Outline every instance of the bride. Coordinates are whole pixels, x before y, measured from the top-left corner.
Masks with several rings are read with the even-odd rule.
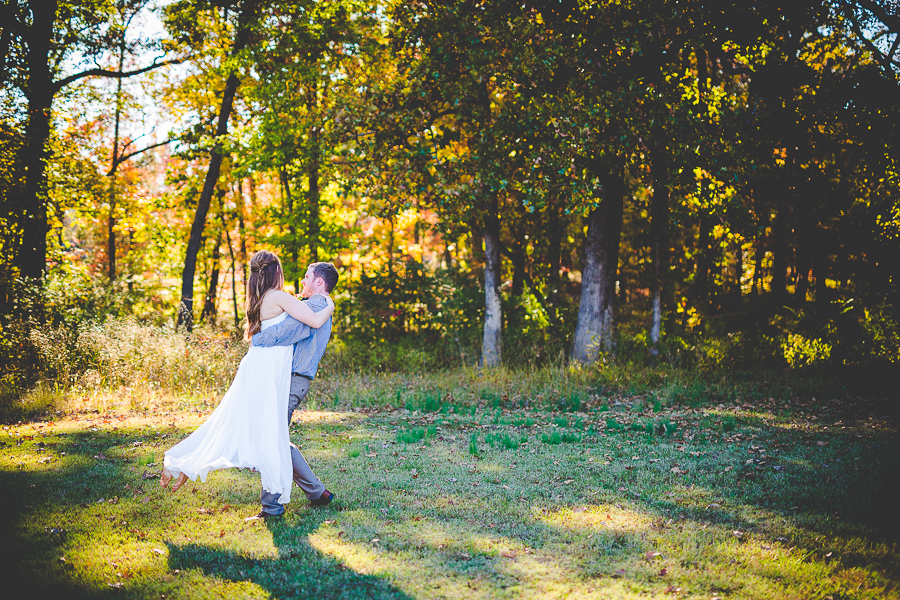
[[[241,362],[231,386],[213,413],[196,431],[165,453],[161,484],[165,488],[174,478],[173,491],[179,489],[188,479],[205,481],[208,471],[229,468],[254,468],[261,474],[263,488],[268,492],[280,495],[280,503],[288,504],[293,479],[287,418],[293,347],[289,346],[251,347]],[[281,262],[274,253],[264,250],[255,253],[250,262],[251,273],[247,287],[245,339],[249,341],[255,333],[279,323],[289,315],[313,328],[321,327],[334,310],[333,301],[327,297],[327,308],[315,313],[304,303],[282,290],[284,280]]]

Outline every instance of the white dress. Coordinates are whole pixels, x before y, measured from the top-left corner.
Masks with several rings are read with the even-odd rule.
[[[269,493],[280,494],[279,503],[289,503],[292,483],[292,467],[287,417],[292,363],[293,346],[251,347],[241,362],[231,386],[213,413],[196,431],[165,453],[164,465],[176,478],[183,472],[192,480],[200,479],[205,482],[207,474],[213,470],[231,468],[254,468],[261,474],[262,486]],[[276,325],[288,317],[286,312],[260,323],[263,329]]]

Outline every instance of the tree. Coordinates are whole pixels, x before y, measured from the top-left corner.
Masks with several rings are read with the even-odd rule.
[[[224,138],[228,130],[228,122],[233,110],[235,95],[240,81],[233,65],[226,66],[228,72],[216,121],[216,128],[210,150],[210,160],[202,189],[199,196],[187,246],[182,277],[182,288],[178,324],[185,324],[189,331],[193,325],[193,307],[194,285],[197,257],[201,245],[207,216],[218,181],[223,159],[227,152],[224,147]],[[230,9],[236,6],[237,12],[234,36],[228,57],[233,64],[248,44],[257,25],[257,17],[263,0],[238,0],[234,2],[225,2],[222,7],[226,21]],[[168,7],[167,15],[170,26],[189,35],[196,32],[196,24],[191,13],[204,6],[190,0],[185,0]]]
[[[23,173],[23,181],[15,192],[17,208],[21,217],[18,225],[20,232],[16,262],[22,276],[40,280],[46,271],[46,239],[48,232],[46,167],[48,155],[47,143],[51,133],[53,99],[64,87],[87,77],[131,77],[181,60],[156,60],[150,65],[129,71],[113,71],[100,66],[99,60],[111,49],[118,36],[110,24],[114,6],[111,0],[64,1],[60,0],[34,1],[6,0],[0,7],[2,14],[0,83],[18,88],[25,100],[27,117],[24,128],[24,143],[16,158]],[[84,69],[67,75],[63,71],[65,66],[74,63]],[[138,0],[130,5],[141,4]]]

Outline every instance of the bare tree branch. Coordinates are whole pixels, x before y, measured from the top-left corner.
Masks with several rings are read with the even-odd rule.
[[[155,60],[152,64],[137,70],[120,72],[99,68],[90,69],[67,77],[55,83],[53,87],[54,93],[71,83],[80,79],[93,76],[107,77],[112,78],[125,78],[141,74],[163,66],[183,63],[191,57],[185,57],[157,63]]]
[[[107,174],[107,176],[111,176],[120,164],[137,155],[157,147],[163,146],[180,139],[176,137],[157,143],[148,146],[125,155],[116,158],[113,166]]]

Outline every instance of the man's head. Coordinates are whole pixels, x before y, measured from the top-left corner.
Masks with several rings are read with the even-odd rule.
[[[328,294],[333,290],[338,280],[338,274],[336,269],[332,263],[320,262],[310,264],[302,281],[303,289],[301,295],[307,298],[319,293]]]

